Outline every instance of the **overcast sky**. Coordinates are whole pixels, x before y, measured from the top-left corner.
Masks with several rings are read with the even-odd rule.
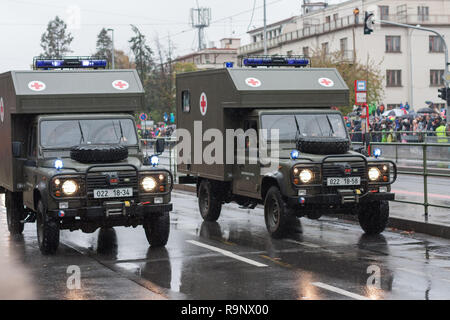
[[[47,23],[57,15],[64,19],[69,26],[74,39],[71,45],[72,55],[88,55],[95,52],[96,37],[102,27],[114,29],[115,47],[129,53],[128,40],[132,35],[130,24],[135,24],[148,39],[154,49],[154,40],[158,35],[163,46],[167,46],[169,36],[175,48],[175,56],[191,52],[198,45],[196,31],[192,29],[189,22],[190,8],[198,6],[211,8],[212,14],[211,25],[206,30],[207,42],[214,41],[217,47],[220,39],[231,36],[241,38],[244,44],[250,42],[246,33],[249,28],[263,26],[263,0],[257,0],[252,20],[254,0],[111,0],[0,0],[0,73],[11,70],[29,69],[33,57],[41,53],[40,38],[46,29]],[[267,0],[268,24],[300,13],[302,0]],[[329,0],[330,5],[343,0]]]

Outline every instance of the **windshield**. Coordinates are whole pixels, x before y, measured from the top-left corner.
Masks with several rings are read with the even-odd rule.
[[[40,142],[42,147],[47,148],[68,148],[82,144],[110,144],[137,145],[137,139],[133,121],[130,119],[112,119],[82,120],[73,119],[69,120],[45,120],[41,122],[40,129]]]
[[[327,137],[346,138],[347,134],[341,114],[263,114],[261,118],[263,129],[267,129],[267,133],[270,141],[270,129],[279,129],[279,141],[288,141],[296,139],[297,129],[297,124],[298,122],[299,134],[300,137]]]

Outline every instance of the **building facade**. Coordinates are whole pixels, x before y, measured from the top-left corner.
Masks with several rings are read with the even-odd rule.
[[[283,32],[274,38],[267,37],[268,54],[311,56],[315,50],[327,54],[339,52],[343,60],[350,63],[356,61],[364,65],[369,61],[377,66],[384,77],[384,96],[380,102],[391,108],[408,102],[415,110],[425,106],[427,100],[444,107],[444,101],[438,98],[438,88],[443,86],[442,76],[445,68],[444,49],[442,41],[432,33],[384,24],[375,24],[373,34],[363,35],[364,11],[373,12],[378,19],[431,28],[444,35],[446,39],[450,39],[450,0],[353,0],[334,5],[321,5],[296,17],[285,20],[278,24]],[[264,47],[262,37],[258,37],[260,30],[249,31],[250,43],[239,48],[238,57],[255,54],[262,54]],[[276,23],[271,25],[272,30],[278,28]]]
[[[194,63],[199,70],[213,69],[218,68],[223,68],[226,62],[230,62],[237,63],[237,51],[240,46],[240,39],[232,38],[225,38],[220,41],[220,48],[212,47],[204,49],[176,58],[174,62]]]

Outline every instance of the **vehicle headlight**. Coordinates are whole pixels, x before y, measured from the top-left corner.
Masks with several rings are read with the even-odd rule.
[[[313,174],[311,170],[307,169],[303,169],[300,173],[299,177],[300,177],[301,182],[305,183],[309,183],[313,178]]]
[[[368,176],[371,181],[376,181],[380,178],[381,174],[380,170],[379,169],[375,167],[371,167],[368,171]]]
[[[73,180],[66,180],[62,185],[62,190],[65,195],[70,196],[76,193],[78,189],[78,184]]]
[[[141,184],[144,191],[149,192],[155,190],[157,184],[156,180],[152,177],[145,177],[144,179],[143,177]]]

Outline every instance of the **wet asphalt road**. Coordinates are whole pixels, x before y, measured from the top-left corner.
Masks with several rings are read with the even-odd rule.
[[[169,242],[165,248],[149,249],[142,227],[99,230],[92,234],[64,231],[61,235],[61,245],[56,256],[42,256],[38,248],[34,224],[27,224],[23,236],[13,238],[7,233],[5,208],[0,204],[0,267],[3,272],[0,276],[0,298],[63,299],[353,299],[450,299],[450,241],[423,235],[386,231],[381,236],[365,237],[357,224],[327,217],[316,220],[300,219],[302,233],[292,233],[287,239],[275,240],[270,238],[265,228],[262,209],[258,207],[254,210],[241,210],[234,204],[225,205],[218,223],[206,223],[201,220],[196,199],[192,194],[178,191],[173,194],[174,211],[171,216],[171,232]],[[80,269],[81,289],[68,289],[67,282],[71,274],[67,272],[70,265]]]

